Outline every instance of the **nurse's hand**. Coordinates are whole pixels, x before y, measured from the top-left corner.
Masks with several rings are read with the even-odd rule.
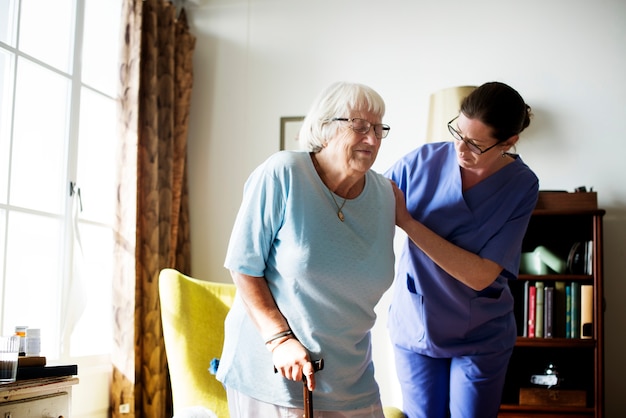
[[[315,386],[314,367],[310,360],[308,352],[304,346],[295,338],[290,338],[277,345],[272,351],[273,362],[276,371],[289,380],[301,381],[304,374],[307,379],[307,384],[310,391],[314,390]]]

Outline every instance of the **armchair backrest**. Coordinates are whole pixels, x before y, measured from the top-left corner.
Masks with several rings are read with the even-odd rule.
[[[174,414],[190,407],[202,406],[211,410],[220,418],[229,416],[225,390],[222,385],[209,371],[213,358],[220,358],[224,339],[224,320],[234,300],[236,288],[234,284],[220,283],[201,280],[189,277],[173,269],[163,269],[159,276],[159,293],[164,340],[171,382]]]

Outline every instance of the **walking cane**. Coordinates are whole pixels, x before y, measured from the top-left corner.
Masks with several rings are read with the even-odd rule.
[[[313,418],[313,392],[308,390],[307,382],[307,378],[303,374],[303,389],[304,411],[303,418]],[[323,369],[324,365],[323,358],[312,362],[313,366],[313,373]]]
[[[303,390],[304,412],[303,418],[313,418],[313,396],[312,391],[309,391],[308,389],[306,376],[302,375],[303,385]],[[313,373],[322,370],[324,366],[324,362],[322,357],[322,359],[312,361],[313,369]],[[274,368],[274,373],[278,372],[275,366]]]

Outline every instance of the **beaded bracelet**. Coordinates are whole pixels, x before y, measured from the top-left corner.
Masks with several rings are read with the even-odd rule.
[[[264,343],[267,344],[268,344],[282,337],[289,336],[287,335],[291,335],[294,333],[290,330],[286,330],[286,331],[281,332],[273,335],[266,339]]]

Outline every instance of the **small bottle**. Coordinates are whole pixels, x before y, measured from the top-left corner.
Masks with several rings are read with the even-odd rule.
[[[27,326],[16,326],[15,329],[15,335],[20,337],[19,346],[19,356],[24,356],[25,354],[25,341]]]
[[[41,343],[40,334],[40,329],[34,328],[26,328],[26,341],[25,356],[40,356]]]

